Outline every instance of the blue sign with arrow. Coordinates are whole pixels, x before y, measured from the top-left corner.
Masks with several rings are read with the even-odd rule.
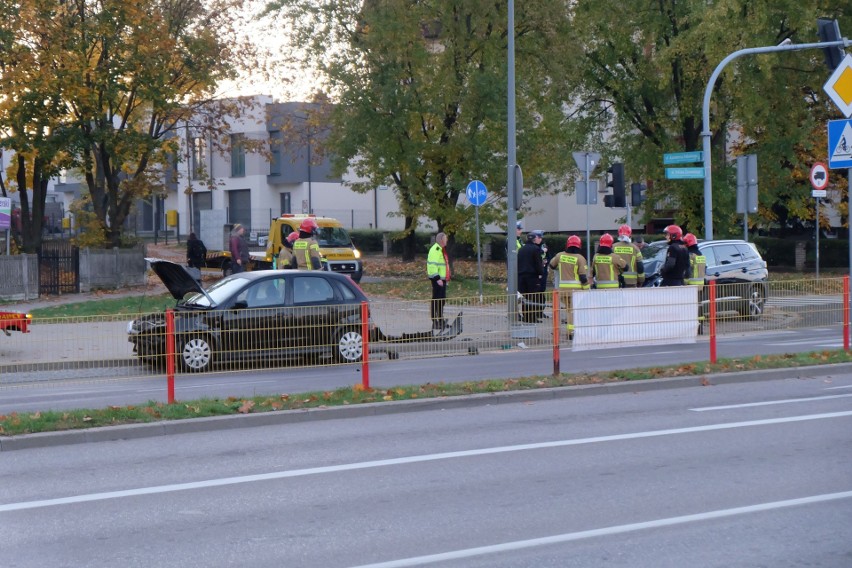
[[[480,180],[474,180],[469,183],[466,188],[466,192],[468,200],[473,206],[478,207],[485,203],[488,195],[486,186]]]

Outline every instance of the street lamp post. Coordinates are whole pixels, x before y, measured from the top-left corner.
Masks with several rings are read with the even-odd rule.
[[[706,86],[704,95],[702,112],[703,128],[701,134],[703,143],[704,191],[704,206],[705,240],[713,240],[711,159],[710,101],[712,92],[718,78],[725,66],[735,59],[743,55],[812,49],[821,49],[832,46],[849,46],[849,40],[844,39],[838,41],[801,44],[789,44],[785,43],[781,45],[741,49],[728,55],[717,65]],[[852,261],[852,253],[850,253],[850,261]]]

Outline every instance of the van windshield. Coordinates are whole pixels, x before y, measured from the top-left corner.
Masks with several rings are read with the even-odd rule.
[[[351,247],[351,240],[346,230],[341,227],[320,227],[316,237],[319,245],[321,248],[330,247]]]

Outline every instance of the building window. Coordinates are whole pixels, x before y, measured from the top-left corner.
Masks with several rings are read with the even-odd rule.
[[[274,176],[280,176],[282,173],[282,140],[280,131],[274,131],[270,133],[270,170],[269,175]]]
[[[232,224],[240,223],[246,227],[249,232],[251,229],[251,192],[248,188],[244,190],[232,190],[227,192],[228,198],[228,222]]]
[[[191,167],[193,180],[198,180],[203,178],[205,173],[206,153],[206,145],[204,139],[201,137],[196,137],[192,139],[192,160]]]
[[[281,214],[288,214],[292,213],[291,208],[291,192],[282,192],[280,195],[280,202]]]
[[[230,139],[231,145],[231,177],[245,177],[245,157],[244,134],[233,134]]]

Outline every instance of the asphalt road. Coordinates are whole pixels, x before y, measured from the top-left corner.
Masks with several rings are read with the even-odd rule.
[[[165,402],[167,397],[165,376],[153,372],[145,379],[112,379],[124,376],[125,370],[105,367],[80,370],[78,377],[71,371],[17,373],[14,386],[1,390],[0,413],[89,408],[104,408],[110,405],[140,404],[152,400]],[[533,375],[547,375],[553,372],[552,350],[514,349],[504,351],[483,353],[476,355],[390,361],[375,361],[370,367],[370,386],[385,387],[429,382],[516,378]],[[236,372],[178,376],[176,383],[176,399],[189,400],[205,397],[247,396],[280,393],[296,393],[333,389],[362,382],[361,365],[266,370],[260,369]],[[560,370],[565,373],[605,371],[676,364],[709,360],[709,345],[705,338],[693,344],[642,346],[574,352],[569,347],[560,351]],[[756,333],[745,336],[725,336],[718,339],[718,357],[748,357],[758,354],[773,354],[843,348],[841,327],[827,327]]]
[[[594,567],[664,568],[742,566],[849,568],[852,558],[852,375],[537,401],[374,416],[10,452],[2,456],[0,566],[19,568],[48,566],[197,567],[237,566],[321,568],[422,566],[511,568]]]

